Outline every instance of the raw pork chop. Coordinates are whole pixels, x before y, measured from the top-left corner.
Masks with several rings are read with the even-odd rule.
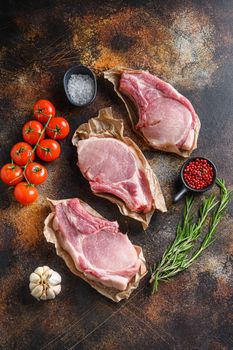
[[[114,118],[112,107],[100,109],[97,117],[89,119],[87,123],[81,124],[74,134],[71,142],[77,147],[78,159],[78,165],[83,175],[89,180],[92,190],[96,195],[107,199],[118,206],[121,213],[141,222],[145,230],[148,226],[155,209],[165,212],[166,206],[159,182],[148,162],[139,148],[129,137],[124,136],[124,125],[123,120],[118,118]]]
[[[126,289],[130,280],[138,273],[141,266],[141,262],[134,247],[126,235],[122,234],[119,230],[117,222],[111,222],[93,215],[86,210],[82,205],[78,198],[63,201],[55,205],[55,218],[53,222],[54,229],[58,234],[58,241],[62,248],[71,256],[77,270],[81,272],[90,279],[97,281],[106,286],[115,288],[121,291]]]
[[[142,134],[149,145],[156,149],[176,153],[183,156],[189,156],[196,147],[198,135],[200,127],[200,121],[190,101],[178,92],[174,87],[146,71],[127,70],[113,70],[105,73],[105,77],[113,83],[116,91],[124,101],[135,128]]]
[[[87,139],[79,141],[77,146],[78,158],[78,165],[82,173],[89,181],[91,188],[94,193],[110,193],[121,199],[125,202],[128,208],[132,211],[148,213],[151,209],[153,200],[148,180],[140,161],[136,154],[123,142],[119,140],[111,138],[105,138],[91,137]]]

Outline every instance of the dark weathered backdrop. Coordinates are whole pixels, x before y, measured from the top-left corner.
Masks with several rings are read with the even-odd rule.
[[[147,232],[143,232],[140,225],[120,215],[117,209],[106,201],[92,195],[87,182],[83,178],[75,165],[76,155],[70,141],[74,130],[83,122],[96,115],[99,108],[112,105],[125,119],[127,128],[127,116],[123,104],[114,94],[111,86],[103,81],[100,72],[116,65],[147,69],[172,83],[191,100],[199,115],[202,123],[198,149],[194,154],[208,156],[216,162],[220,176],[225,178],[228,185],[232,185],[233,169],[232,155],[233,149],[233,65],[232,60],[233,38],[233,1],[91,1],[47,0],[43,1],[2,1],[0,17],[0,62],[1,66],[0,87],[0,166],[8,161],[10,147],[20,139],[22,124],[29,119],[33,103],[40,98],[47,98],[52,100],[61,114],[67,116],[72,130],[69,138],[62,142],[62,154],[60,159],[48,166],[49,178],[40,188],[40,200],[28,207],[22,207],[14,201],[11,194],[4,185],[0,184],[0,345],[2,349],[158,349],[233,349],[231,304],[232,298],[232,253],[233,207],[232,205],[219,229],[218,239],[204,255],[188,271],[181,274],[169,283],[161,285],[157,294],[151,297],[147,277],[143,280],[139,288],[128,301],[116,304],[103,297],[69,272],[62,260],[55,255],[53,246],[46,243],[42,233],[44,220],[48,212],[45,197],[57,198],[80,197],[109,219],[118,219],[123,232],[128,232],[133,242],[142,245],[149,265],[158,259],[167,245],[174,237],[175,227],[181,216],[183,203],[173,206],[171,202],[176,176],[182,160],[173,155],[147,151],[145,154],[160,180],[169,209],[167,214],[156,213]],[[67,68],[79,62],[91,66],[99,75],[97,99],[90,107],[81,109],[73,108],[65,99],[62,84],[63,75]],[[45,263],[62,274],[62,292],[53,302],[38,302],[30,296],[28,288],[28,275],[38,266]]]

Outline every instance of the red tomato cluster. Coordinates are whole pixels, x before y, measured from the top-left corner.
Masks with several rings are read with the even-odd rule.
[[[11,163],[7,163],[2,167],[0,172],[1,180],[8,185],[15,186],[14,191],[14,195],[17,201],[24,205],[30,204],[36,200],[38,196],[38,192],[35,186],[43,183],[47,177],[47,171],[45,167],[39,163],[34,162],[35,156],[46,162],[51,162],[58,158],[61,152],[60,145],[56,140],[64,139],[69,134],[70,128],[68,122],[63,117],[55,117],[56,111],[52,103],[47,100],[38,100],[33,107],[33,115],[38,120],[30,120],[23,126],[22,135],[25,142],[20,142],[14,145],[10,151]],[[46,138],[46,133],[49,138]]]

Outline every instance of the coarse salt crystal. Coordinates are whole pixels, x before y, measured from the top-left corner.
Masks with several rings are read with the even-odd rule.
[[[95,88],[93,79],[88,75],[78,74],[72,74],[68,82],[68,91],[69,95],[73,102],[74,102],[81,105],[85,104],[91,101],[93,97]]]

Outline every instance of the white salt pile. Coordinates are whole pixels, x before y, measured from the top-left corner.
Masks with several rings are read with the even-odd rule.
[[[80,74],[76,75],[77,74],[72,74],[68,82],[68,91],[69,95],[73,102],[74,102],[81,105],[85,104],[91,101],[93,97],[95,88],[93,79],[88,75],[84,75]]]

